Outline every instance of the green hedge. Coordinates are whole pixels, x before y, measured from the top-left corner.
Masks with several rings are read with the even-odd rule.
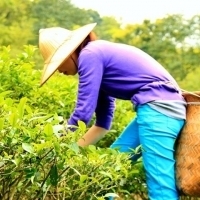
[[[142,163],[140,161],[134,164],[129,160],[129,155],[107,148],[120,133],[134,115],[132,107],[128,102],[122,102],[118,101],[112,128],[109,134],[96,146],[91,146],[83,148],[78,147],[76,143],[77,138],[81,137],[87,129],[83,122],[79,122],[79,127],[75,133],[66,134],[63,125],[72,111],[76,101],[77,81],[76,77],[66,77],[56,73],[43,87],[39,87],[39,83],[41,74],[41,70],[35,70],[34,53],[37,49],[33,46],[25,46],[24,51],[13,59],[10,55],[10,47],[2,47],[0,54],[0,105],[1,109],[0,116],[0,183],[0,199],[91,199],[104,199],[106,194],[123,196],[123,199],[130,199],[130,193],[138,193],[145,196],[146,192],[145,182]]]

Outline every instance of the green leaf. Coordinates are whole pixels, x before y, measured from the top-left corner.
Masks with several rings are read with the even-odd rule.
[[[23,98],[19,100],[21,101],[20,102],[18,106],[18,111],[20,119],[23,117],[25,108],[25,105],[27,101],[27,98]]]
[[[67,145],[69,149],[70,149],[76,153],[77,155],[79,152],[79,148],[78,144],[74,142],[75,143],[73,143],[69,145]]]
[[[0,118],[0,130],[2,130],[4,125],[4,121],[5,119],[4,118]]]
[[[58,142],[54,142],[53,144],[56,152],[59,153],[60,153],[60,144]]]
[[[32,185],[34,182],[34,180],[35,176],[31,176],[31,180],[30,178]]]
[[[16,113],[12,113],[9,118],[10,123],[12,127],[15,127],[16,126],[18,117]]]
[[[80,131],[85,132],[86,130],[86,124],[84,122],[80,121],[78,121],[78,127],[82,130]]]
[[[54,165],[51,167],[50,176],[50,182],[53,186],[57,186],[58,182],[58,176],[59,178],[58,173],[57,167],[58,166]]]
[[[15,158],[17,159],[10,160],[17,166],[18,166],[21,161],[21,159],[19,158]]]
[[[32,110],[30,106],[26,105],[25,108],[25,109],[30,115],[32,112]]]
[[[81,176],[80,172],[76,169],[73,167],[70,168],[72,169],[80,176]]]
[[[110,178],[111,179],[112,179],[112,175],[109,173],[104,171],[100,171],[99,173]]]
[[[29,118],[29,122],[37,120],[40,121],[45,121],[45,120],[50,118],[52,115],[53,114],[48,114],[50,115],[38,116],[34,117],[30,119]]]
[[[0,93],[0,97],[5,97],[7,95],[12,93],[14,91],[8,90]]]
[[[0,161],[0,167],[1,167],[5,164],[3,160],[1,163]]]
[[[28,54],[24,52],[21,54],[25,57],[23,58],[28,58]]]
[[[115,197],[119,198],[119,196],[117,194],[113,193],[108,193],[103,197]]]
[[[27,143],[22,143],[22,148],[26,151],[30,153],[33,153],[34,151],[34,149],[32,145]]]
[[[81,185],[84,181],[85,183],[85,181],[88,177],[88,175],[80,175],[80,183]]]
[[[44,133],[48,136],[52,136],[53,134],[53,128],[51,124],[47,124],[44,128]]]
[[[35,144],[33,144],[35,148],[34,148],[36,152],[40,152],[42,150],[46,148],[50,148],[52,145],[53,144],[49,141],[46,141],[46,142],[39,144],[33,143]]]
[[[99,156],[99,159],[102,159],[108,156],[107,154],[103,154]]]
[[[12,106],[14,101],[12,100],[14,99],[8,98],[5,100],[6,105],[11,107]]]
[[[35,176],[36,170],[37,172],[36,168],[28,168],[24,169],[24,170],[26,177],[26,178],[30,178],[30,179]]]

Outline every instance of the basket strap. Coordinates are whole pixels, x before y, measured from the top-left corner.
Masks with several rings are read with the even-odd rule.
[[[200,102],[187,102],[188,105],[195,105],[200,106]]]
[[[200,98],[200,95],[195,94],[194,92],[190,92],[186,90],[182,89],[181,90],[182,92],[186,92],[190,94],[199,98]]]
[[[173,85],[175,89],[176,89],[180,92],[186,92],[190,94],[199,98],[200,98],[200,95],[197,94],[193,92],[190,92],[181,88],[177,87],[175,84],[170,81],[167,81],[164,83]]]

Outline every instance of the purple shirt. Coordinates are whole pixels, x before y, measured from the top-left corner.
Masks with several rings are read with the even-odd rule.
[[[117,98],[131,101],[135,106],[156,100],[179,100],[184,101],[176,82],[170,74],[154,59],[146,53],[135,47],[123,44],[109,42],[101,40],[97,40],[89,43],[80,53],[78,61],[79,86],[76,106],[67,124],[77,125],[77,121],[80,120],[88,124],[92,117],[94,112],[96,113],[96,125],[109,130],[111,124],[114,108],[114,99]]]

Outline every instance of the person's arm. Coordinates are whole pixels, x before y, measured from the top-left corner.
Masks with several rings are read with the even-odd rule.
[[[94,113],[97,106],[98,97],[101,84],[104,70],[103,61],[95,54],[86,49],[83,49],[79,57],[79,67],[78,71],[79,79],[78,93],[77,98],[76,105],[74,110],[67,122],[68,123],[66,124],[78,126],[78,121],[82,121],[87,125],[90,121]]]
[[[84,136],[78,140],[78,145],[83,147],[86,146],[96,144],[99,140],[103,138],[108,131],[108,130],[105,129],[94,125],[84,134],[86,135],[82,135]]]
[[[104,67],[102,59],[97,55],[89,51],[85,50],[86,51],[82,51],[82,56],[79,57],[79,85],[78,96],[76,106],[73,113],[68,121],[68,125],[73,125],[77,126],[77,123],[79,120],[84,122],[87,126],[91,119],[94,112],[96,113],[96,121],[93,127],[88,130],[88,131],[78,143],[82,146],[85,146],[90,144],[94,144],[98,141],[107,133],[110,128],[112,119],[113,118],[114,104],[115,98],[111,97],[106,94],[100,89],[103,77]]]
[[[111,123],[115,106],[115,100],[114,98],[107,95],[102,91],[101,90],[98,97],[98,101],[97,106],[95,111],[96,115],[96,121],[95,123],[85,134],[78,142],[78,145],[82,146],[86,146],[92,144],[92,145],[97,143],[99,140],[103,138],[110,128]]]

